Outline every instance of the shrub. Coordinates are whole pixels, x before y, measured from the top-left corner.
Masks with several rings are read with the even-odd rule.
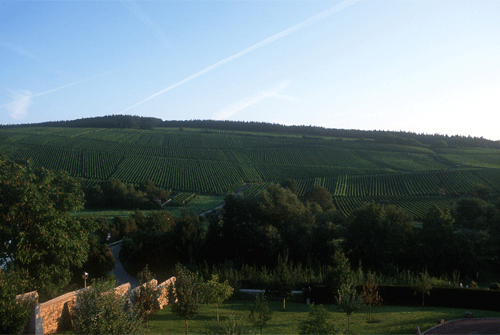
[[[81,291],[77,297],[73,319],[76,333],[95,334],[142,334],[144,331],[142,324],[142,318],[136,314],[135,316],[131,309],[127,309],[127,304],[128,296],[121,296],[117,294],[109,284],[101,280],[94,280],[91,286]]]
[[[299,323],[298,330],[299,334],[331,334],[339,331],[331,321],[331,317],[329,312],[325,309],[323,305],[317,305],[311,304],[309,312],[307,319]]]

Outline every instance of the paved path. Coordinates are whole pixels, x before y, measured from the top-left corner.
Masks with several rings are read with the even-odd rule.
[[[460,319],[454,320],[441,324],[426,331],[421,334],[432,334],[500,334],[500,318],[471,318],[469,319]]]
[[[131,276],[124,270],[123,266],[120,262],[118,256],[120,251],[121,245],[121,243],[118,244],[110,247],[112,253],[115,260],[115,266],[114,270],[110,272],[114,274],[116,278],[117,282],[117,285],[119,285],[127,283],[127,282],[131,284],[131,288],[133,288],[139,286],[139,281],[135,278]]]

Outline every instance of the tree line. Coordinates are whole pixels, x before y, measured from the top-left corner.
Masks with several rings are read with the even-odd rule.
[[[133,274],[141,269],[140,264],[148,264],[158,270],[167,271],[177,261],[188,264],[228,265],[238,268],[248,265],[274,270],[280,256],[287,255],[293,263],[317,271],[333,264],[333,255],[338,251],[343,252],[354,266],[360,264],[363,269],[388,274],[407,270],[417,273],[426,269],[433,276],[451,276],[457,271],[465,281],[497,279],[500,262],[500,217],[498,204],[485,208],[474,198],[460,200],[454,209],[431,208],[423,218],[422,224],[415,224],[413,217],[399,207],[384,203],[370,202],[356,210],[347,219],[335,209],[331,195],[325,188],[316,185],[302,199],[294,193],[294,184],[285,182],[281,185],[273,184],[257,196],[249,197],[233,194],[227,196],[222,210],[202,219],[195,215],[184,215],[157,229],[138,229],[126,237],[120,257]],[[139,212],[130,217],[131,222],[146,222]]]
[[[429,134],[398,131],[339,129],[308,125],[286,125],[274,123],[251,121],[207,120],[162,120],[158,118],[127,115],[108,115],[104,116],[61,121],[52,121],[33,124],[11,125],[0,125],[4,128],[15,127],[88,127],[111,128],[136,128],[150,130],[157,127],[178,128],[198,128],[210,130],[261,132],[267,132],[289,134],[296,134],[306,136],[322,136],[344,138],[368,139],[383,143],[417,146],[429,146],[434,148],[463,147],[500,148],[500,141],[494,141],[478,137],[455,135]]]

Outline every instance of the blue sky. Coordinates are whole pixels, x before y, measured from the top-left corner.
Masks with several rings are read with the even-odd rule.
[[[256,121],[353,129],[406,131],[483,137],[500,141],[500,1],[472,0],[348,0],[344,1],[316,0],[72,1],[15,1],[1,0],[0,5],[0,124],[15,124],[74,119],[115,114],[150,116],[168,120],[210,119]]]

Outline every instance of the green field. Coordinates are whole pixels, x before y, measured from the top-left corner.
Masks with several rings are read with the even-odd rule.
[[[445,207],[452,206],[458,197],[470,194],[478,184],[488,187],[496,197],[500,191],[500,149],[484,148],[436,148],[426,145],[404,145],[385,143],[363,138],[337,138],[317,136],[300,136],[296,134],[247,132],[182,128],[130,129],[41,127],[13,127],[0,129],[0,152],[13,159],[31,158],[36,165],[55,170],[66,170],[71,176],[81,179],[83,187],[90,187],[104,180],[114,178],[129,184],[136,184],[149,178],[159,187],[183,194],[177,200],[182,207],[182,197],[188,195],[189,200],[203,199],[199,196],[215,196],[220,197],[245,185],[247,194],[254,194],[267,183],[278,183],[286,179],[296,179],[300,196],[316,183],[326,187],[333,195],[337,206],[346,216],[366,200],[385,201],[402,206],[419,219],[433,203]]]
[[[466,311],[472,312],[475,317],[500,317],[500,313],[488,311],[445,308],[429,307],[376,306],[372,310],[372,323],[368,323],[368,308],[364,308],[351,316],[350,333],[357,334],[415,334],[415,326],[419,326],[422,332],[436,325],[438,321],[442,319],[446,321],[464,317]],[[273,312],[273,317],[263,329],[263,334],[296,334],[299,322],[307,317],[309,307],[305,304],[288,302],[286,311],[282,311],[282,303],[277,301],[270,301],[269,305]],[[183,334],[185,330],[184,321],[171,312],[167,305],[163,310],[158,311],[149,323],[150,333],[155,334]],[[237,319],[248,328],[250,334],[259,334],[258,328],[251,326],[247,319],[252,301],[242,300],[237,300],[234,304],[226,303],[219,309],[222,325],[226,324],[229,313],[234,310]],[[214,325],[216,312],[214,306],[208,305],[202,305],[199,314],[189,321],[189,334],[208,334],[207,328]],[[339,333],[346,333],[347,319],[344,313],[340,312],[337,305],[329,305],[325,307],[332,313],[332,319],[339,329]]]

